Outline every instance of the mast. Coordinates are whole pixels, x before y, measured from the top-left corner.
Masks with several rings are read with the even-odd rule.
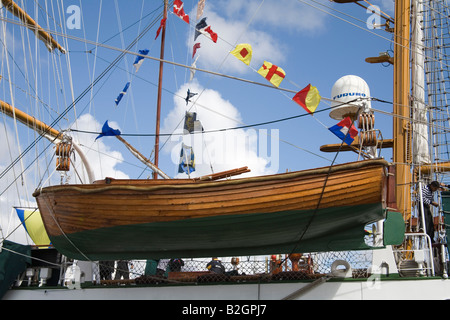
[[[399,211],[403,214],[404,218],[408,218],[411,213],[411,204],[410,191],[412,178],[410,169],[411,157],[411,153],[410,120],[409,96],[410,92],[410,71],[409,64],[410,52],[409,48],[410,44],[410,0],[395,0],[395,7],[394,52],[394,75],[393,108],[394,115],[393,124],[393,138],[394,142],[393,151],[393,159],[396,169],[395,179],[396,189],[396,201]]]
[[[158,87],[157,108],[156,120],[155,141],[155,158],[154,163],[156,167],[158,167],[159,153],[159,143],[160,123],[161,103],[162,87],[163,65],[164,54],[165,38],[165,23],[162,28],[161,45],[160,56],[161,62],[160,60],[159,81]],[[164,14],[163,18],[166,19],[167,17],[167,11],[168,1],[164,0]],[[157,180],[158,174],[155,170],[153,173],[153,178]]]
[[[393,111],[394,115],[393,124],[393,161],[395,164],[395,184],[396,202],[398,210],[402,213],[405,219],[409,218],[411,211],[411,200],[410,193],[412,180],[411,167],[411,151],[410,102],[410,13],[410,0],[395,0],[395,7],[394,49],[394,57],[393,61],[388,57],[367,58],[366,61],[371,63],[386,62],[393,63],[394,69]],[[323,151],[329,152],[336,150],[336,145],[327,145],[323,147]],[[341,3],[356,3],[360,0],[334,0],[334,2]],[[385,30],[390,31],[389,24],[385,24],[388,28]],[[355,146],[358,146],[358,141],[354,141]],[[392,147],[390,143],[385,147]],[[390,21],[390,17],[386,20]]]

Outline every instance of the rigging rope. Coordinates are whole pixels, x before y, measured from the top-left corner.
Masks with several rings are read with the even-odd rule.
[[[204,133],[222,131],[240,129],[249,127],[262,125],[267,124],[284,121],[303,116],[305,116],[308,114],[302,114],[304,115],[300,115],[282,119],[275,120],[257,124],[252,125],[248,125],[234,128],[222,129],[207,131]],[[286,89],[280,89],[282,93],[283,90],[286,91],[295,93],[297,91],[289,91]],[[72,130],[72,131],[85,132],[87,131],[81,131],[73,129]],[[321,112],[329,109],[330,108],[322,110],[315,112]],[[332,166],[336,158],[337,154],[336,153],[335,159],[333,159]],[[322,193],[324,189],[326,184],[326,180],[322,191]],[[274,86],[267,85],[265,86],[270,87],[274,88],[272,87]],[[94,89],[91,85],[90,90]],[[263,85],[265,84],[262,84],[257,83],[255,84]],[[143,134],[148,136],[150,134]],[[319,198],[319,202],[318,207],[320,203],[320,199]],[[132,135],[130,134],[123,134],[126,135]],[[201,71],[203,70],[197,69],[195,69]],[[341,146],[341,148],[343,143],[342,141]],[[304,236],[302,235],[301,239]],[[162,134],[160,135],[164,135],[166,134]],[[183,66],[186,67],[188,66]],[[190,68],[192,67],[187,67]],[[91,93],[92,95],[92,90]]]
[[[274,89],[276,89],[288,92],[295,93],[296,91],[280,88],[276,88],[273,86],[265,84],[238,78],[226,75],[215,73],[213,73],[209,71],[196,68],[195,69],[195,70],[214,74],[238,80],[268,87]],[[99,44],[95,42],[90,42],[100,46],[112,48],[115,50],[119,50],[123,53],[127,53],[136,55],[140,55],[134,52],[126,51],[127,50],[122,50],[112,47]],[[178,65],[187,68],[192,68],[192,67],[184,65],[179,64],[172,62],[164,60],[163,62],[166,62],[174,65]],[[142,56],[145,58],[161,61],[161,59],[151,57],[147,56]],[[89,41],[87,40],[80,40],[88,43],[89,43]],[[73,38],[75,37],[70,37],[66,35],[62,35],[67,37],[68,38]],[[0,179],[4,174],[2,173],[0,176]],[[325,98],[323,98],[324,101],[328,100]],[[91,89],[94,86],[90,86]]]
[[[316,216],[318,210],[322,201],[325,190],[328,180],[333,168],[333,166],[345,142],[345,140],[348,135],[350,131],[348,130],[344,138],[341,143],[339,148],[334,157],[330,165],[329,166],[328,171],[326,174],[321,192],[319,198],[318,202],[307,224],[303,231],[300,235],[298,240],[296,244],[292,249],[290,253],[287,256],[281,263],[280,261],[280,265],[286,261],[290,256],[296,252],[298,247],[302,241],[306,233],[309,229]],[[351,126],[353,126],[354,120],[352,120],[352,122]]]
[[[247,125],[238,126],[238,127],[227,128],[208,130],[200,132],[192,132],[191,134],[211,133],[216,132],[227,131],[247,128],[276,123],[294,119],[309,116],[311,115],[303,113],[298,115],[293,116],[280,119],[263,122]],[[157,134],[152,133],[136,134],[128,133],[130,134],[124,133],[119,134],[125,136],[146,136],[153,137]],[[70,131],[84,133],[99,135],[101,132],[90,131],[84,130],[70,129]],[[159,136],[185,135],[183,133],[160,133]],[[324,109],[315,111],[317,113],[327,111],[336,107],[329,107]]]
[[[125,53],[121,53],[91,84],[87,87],[77,99],[72,99],[73,102],[69,105],[61,115],[54,121],[50,127],[52,127],[64,117],[69,111],[75,107],[76,103],[90,91],[112,68],[115,65],[121,60]],[[20,153],[19,157],[10,164],[0,175],[0,179],[4,177],[7,172],[13,168],[16,163],[22,159],[25,154],[33,148],[36,144],[44,135],[44,134],[38,136],[31,145],[27,149]],[[143,32],[141,32],[138,36],[126,49],[130,49],[140,39],[148,32],[155,23],[155,20],[147,25]],[[44,151],[31,162],[29,166],[22,171],[22,173],[26,171],[39,157],[51,144],[48,144]],[[17,179],[17,177],[0,195],[1,196]],[[75,245],[74,246],[81,254],[87,258]],[[66,239],[70,242],[70,239]],[[60,225],[56,222],[58,226]]]
[[[264,0],[262,0],[245,27],[241,34],[236,40],[235,44],[233,45],[232,45],[228,42],[220,37],[223,41],[230,45],[234,47],[237,43],[239,39],[245,32],[259,11],[261,7],[264,2]],[[204,92],[205,92],[206,88],[203,88],[203,89],[198,95],[191,106],[187,111],[188,112],[194,107],[196,107],[198,101]],[[229,55],[229,53],[227,53],[217,69],[220,70],[225,62]],[[184,115],[183,117],[175,127],[173,133],[183,121],[184,119]],[[160,148],[161,149],[166,145],[169,140],[169,138],[167,138]],[[209,157],[209,152],[207,148],[207,145],[204,140],[204,146]],[[190,24],[189,25],[196,33],[196,28]],[[189,68],[189,72],[191,72],[196,68],[191,67]],[[210,167],[212,171],[213,172],[214,172],[212,164],[212,162],[210,162]],[[191,39],[192,37],[193,33],[192,35],[191,33]],[[239,122],[237,121],[233,119],[234,121]],[[211,79],[208,81],[212,81]],[[185,70],[188,71],[188,69]],[[204,133],[203,130],[202,133]]]
[[[113,66],[117,64],[125,54],[123,51],[87,88],[74,100],[56,120],[52,123],[50,127],[52,127],[68,113],[97,83],[111,70]],[[3,171],[0,175],[0,180],[13,168],[16,163],[22,159],[24,155],[30,151],[40,140],[44,135],[39,135],[34,141],[34,142],[27,147],[15,160],[11,162],[9,166],[3,170]],[[148,24],[142,33],[129,45],[127,49],[129,49],[141,38],[148,32],[155,23],[155,21],[151,22],[153,23]],[[50,144],[38,155],[22,172],[22,173],[26,171],[43,153],[51,144]],[[13,182],[4,189],[0,195],[4,194],[17,179],[17,177]]]
[[[69,111],[73,109],[76,104],[112,69],[125,55],[132,46],[150,30],[153,26],[155,22],[148,24],[144,30],[127,48],[127,49],[120,53],[116,58],[90,85],[75,99],[73,101],[53,122],[49,127],[54,127]],[[0,173],[0,178],[1,180],[12,167],[18,162],[41,140],[44,135],[39,135],[22,153],[6,168]]]

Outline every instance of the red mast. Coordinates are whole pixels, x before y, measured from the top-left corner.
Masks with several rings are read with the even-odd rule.
[[[162,87],[163,65],[164,54],[165,40],[165,23],[162,28],[161,43],[160,57],[161,61],[160,60],[159,81],[158,87],[157,108],[156,120],[155,141],[155,158],[154,163],[156,167],[158,167],[159,149],[159,143],[160,123],[161,103]],[[164,19],[168,18],[167,17],[167,7],[168,3],[167,0],[164,0]],[[157,179],[158,175],[157,172],[153,172],[153,179]]]

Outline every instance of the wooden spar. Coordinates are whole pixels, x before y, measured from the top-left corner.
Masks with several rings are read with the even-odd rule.
[[[17,120],[28,127],[36,131],[40,134],[46,138],[51,142],[55,144],[60,142],[63,135],[57,130],[53,128],[20,110],[1,100],[0,101],[0,112],[1,112]],[[95,180],[95,176],[84,153],[79,146],[75,143],[71,144],[77,152],[81,159],[86,169],[86,170],[90,184]]]
[[[216,173],[207,175],[192,179],[195,181],[200,181],[217,180],[233,176],[243,174],[241,173],[246,173],[252,171],[247,167],[240,167],[242,168],[238,168],[226,171]]]
[[[3,101],[0,100],[0,111],[5,114],[11,117],[16,119],[30,128],[37,131],[44,136],[48,135],[50,140],[58,139],[62,136],[59,131],[49,126],[33,117]]]
[[[22,9],[12,0],[1,0],[2,3],[7,9],[24,23],[26,27],[33,31],[37,35],[40,40],[44,42],[49,51],[53,51],[56,47],[61,53],[65,54],[66,50],[57,42],[54,39],[49,33],[45,32],[43,28]]]
[[[411,204],[410,189],[412,180],[410,166],[411,161],[410,156],[411,140],[409,127],[410,109],[409,105],[410,85],[410,68],[409,64],[410,54],[410,20],[410,0],[397,0],[395,3],[395,24],[394,47],[394,80],[393,103],[393,111],[395,115],[393,122],[393,136],[394,140],[393,153],[393,160],[396,166],[396,200],[398,208],[405,218],[408,218],[411,213]]]
[[[160,124],[161,102],[162,88],[163,66],[164,53],[165,39],[165,23],[162,28],[161,43],[160,57],[161,61],[160,60],[159,81],[158,87],[157,110],[156,119],[155,142],[155,166],[158,167],[159,157],[159,140]],[[164,14],[163,18],[166,19],[167,17],[167,0],[164,0]],[[152,178],[157,179],[157,173],[155,170]]]
[[[420,167],[416,168],[415,171],[417,174],[419,171],[423,174],[431,174],[437,172],[449,172],[450,170],[450,162],[448,161],[446,162],[441,162],[437,163],[420,165]]]
[[[357,151],[360,149],[361,145],[359,142],[359,138],[357,135],[354,140],[352,144],[349,146],[350,145],[340,143],[336,144],[329,144],[320,146],[320,151],[325,152],[349,151]],[[382,141],[380,141],[380,147],[383,148],[392,148],[393,144],[393,139],[386,139]]]
[[[134,156],[135,156],[142,162],[153,170],[154,174],[158,174],[165,179],[169,179],[171,178],[162,171],[154,164],[140,153],[132,146],[125,140],[120,136],[118,136],[120,135],[114,136],[125,145]]]
[[[381,55],[377,57],[369,57],[365,59],[366,62],[371,63],[387,63],[394,64],[394,59],[391,57],[387,55]]]

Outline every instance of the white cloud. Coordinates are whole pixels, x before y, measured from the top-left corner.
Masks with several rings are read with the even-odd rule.
[[[41,159],[35,164],[40,167],[33,165],[24,174],[20,175],[23,169],[29,162],[31,158],[35,156],[35,152],[30,152],[24,159],[24,166],[17,165],[0,179],[0,192],[3,193],[0,197],[0,227],[4,235],[21,224],[15,212],[12,211],[14,206],[36,206],[35,200],[31,195],[34,189],[44,174],[43,182],[48,179],[46,170],[47,166],[50,173],[53,173],[51,179],[46,182],[53,184],[59,184],[60,178],[58,172],[54,172],[55,166],[55,159],[50,157]],[[112,149],[101,139],[94,141],[95,137],[90,134],[86,134],[71,132],[74,139],[81,145],[96,176],[96,179],[101,179],[105,177],[122,178],[129,178],[126,174],[115,167],[123,161],[123,157],[121,153]],[[3,139],[0,139],[0,148],[7,151],[0,153],[0,173],[5,170],[12,160],[16,159],[19,154],[18,143],[13,130],[7,126],[0,124],[0,133]],[[89,114],[81,115],[73,127],[79,130],[94,131],[100,132],[103,125],[96,121],[93,116]],[[20,227],[7,239],[15,242],[25,244],[30,243],[24,228]],[[71,183],[78,183],[75,179],[73,173],[74,165],[77,169],[79,174],[83,175],[87,182],[87,176],[82,169],[81,163],[79,155],[76,155],[76,163],[71,165]],[[111,127],[118,128],[117,123],[109,122]],[[18,176],[17,182],[9,186]],[[48,150],[53,151],[52,146]],[[52,160],[49,164],[45,162]]]
[[[13,168],[5,172],[4,171],[10,165],[11,161],[16,159],[19,154],[19,147],[14,131],[7,125],[0,124],[0,135],[3,137],[0,140],[0,147],[2,151],[0,154],[0,172],[5,173],[0,180],[0,234],[0,238],[8,236],[7,239],[14,242],[25,244],[30,243],[24,228],[20,226],[20,222],[13,208],[15,206],[36,206],[35,202],[31,194],[34,190],[32,190],[32,179],[29,178],[33,176],[34,167],[31,167],[25,174],[21,174],[23,168],[20,164],[16,164]]]
[[[196,65],[209,70],[242,74],[251,70],[239,60],[228,54],[239,43],[250,43],[253,50],[253,55],[251,67],[257,71],[265,60],[278,65],[282,65],[288,54],[289,46],[282,39],[284,35],[294,35],[298,33],[305,35],[313,35],[324,30],[325,23],[327,15],[320,11],[300,2],[285,0],[264,2],[260,8],[261,1],[252,0],[248,1],[232,0],[231,1],[207,2],[203,16],[207,18],[206,22],[219,37],[217,43],[213,43],[210,39],[200,35],[195,42],[200,42],[201,48],[196,52],[200,56]],[[194,32],[193,28],[187,42],[188,49],[192,50],[194,43]],[[196,17],[196,6],[190,13],[190,17]]]
[[[299,1],[286,0],[270,1],[262,2],[258,0],[243,1],[239,0],[226,1],[221,9],[221,13],[225,14],[229,18],[240,19],[245,22],[250,21],[254,24],[261,25],[265,27],[269,27],[276,31],[291,34],[308,31],[315,33],[323,30],[325,21],[326,14],[318,10]]]
[[[218,172],[248,166],[252,171],[245,176],[272,174],[278,172],[278,140],[267,139],[265,132],[252,129],[238,129],[211,133],[184,135],[173,135],[164,149],[166,153],[170,153],[174,167],[178,169],[181,142],[193,147],[195,156],[196,170],[190,177],[195,177],[210,174],[212,165],[214,172]],[[169,132],[182,133],[185,113],[190,107],[190,112],[196,112],[198,118],[206,131],[238,127],[242,120],[239,111],[228,101],[224,99],[217,91],[204,88],[195,80],[182,86],[176,95],[182,96],[186,95],[187,90],[199,94],[191,99],[196,104],[191,109],[192,103],[187,106],[183,98],[174,96],[174,107],[164,120],[161,132]],[[264,148],[259,148],[260,143],[273,144],[268,148],[273,150],[270,155],[265,152]],[[176,178],[185,178],[186,174],[179,174]]]
[[[106,177],[110,177],[120,179],[128,179],[129,176],[116,168],[117,165],[123,162],[124,158],[121,152],[112,150],[112,148],[105,144],[104,138],[95,139],[91,134],[73,133],[73,135],[78,143],[83,146],[81,147],[85,153],[96,179],[102,179]],[[75,125],[71,127],[78,130],[92,131],[101,132],[102,125],[91,114],[84,114],[78,118]],[[109,120],[109,126],[115,129],[120,129],[117,123]]]
[[[201,46],[197,53],[200,57],[197,64],[200,67],[215,71],[238,73],[242,74],[250,70],[245,64],[228,54],[238,43],[250,43],[253,51],[253,56],[251,66],[257,70],[265,59],[279,65],[285,60],[283,52],[286,48],[275,38],[266,32],[247,27],[246,22],[238,19],[229,18],[225,18],[211,9],[205,9],[204,17],[207,17],[206,23],[211,26],[212,30],[218,34],[219,38],[216,44],[201,34],[194,43],[194,30],[187,40],[187,45],[191,50],[195,42],[200,42]]]
[[[395,5],[395,1],[393,0],[381,0],[377,1],[373,4],[377,4],[377,2],[379,2],[381,7],[381,10],[384,11],[390,15],[391,15],[392,18],[394,18],[395,8],[394,10]]]

